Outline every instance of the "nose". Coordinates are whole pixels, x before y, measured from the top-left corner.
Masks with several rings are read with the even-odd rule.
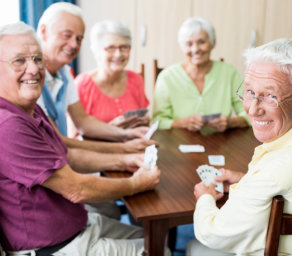
[[[114,56],[120,56],[121,55],[121,51],[119,47],[117,47],[114,51]]]
[[[74,48],[78,48],[80,45],[77,38],[76,38],[72,36],[69,42],[70,47]]]
[[[259,99],[257,98],[253,98],[253,100],[251,100],[248,108],[248,114],[254,116],[259,114],[262,108],[261,107],[261,103]]]
[[[31,59],[29,59],[28,61],[27,59],[26,73],[36,74],[38,73],[40,69],[36,63]]]
[[[199,48],[197,43],[193,43],[191,47],[191,51],[194,52],[196,52]]]

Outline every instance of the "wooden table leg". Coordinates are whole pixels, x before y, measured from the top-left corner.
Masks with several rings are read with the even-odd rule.
[[[168,220],[152,220],[148,221],[143,221],[144,235],[144,255],[147,256],[164,256],[165,238],[169,228],[168,224]]]

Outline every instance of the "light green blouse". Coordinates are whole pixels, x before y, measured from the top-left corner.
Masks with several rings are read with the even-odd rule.
[[[160,119],[159,126],[160,129],[170,129],[173,121],[174,120],[187,117],[192,114],[211,114],[220,113],[227,116],[232,116],[233,109],[237,115],[241,115],[247,120],[246,114],[244,110],[242,102],[237,98],[236,91],[243,79],[237,70],[230,64],[224,62],[214,61],[211,71],[206,74],[204,88],[201,95],[191,78],[187,74],[183,68],[181,63],[176,64],[165,69],[159,74],[155,87],[155,97],[153,119],[155,121]]]

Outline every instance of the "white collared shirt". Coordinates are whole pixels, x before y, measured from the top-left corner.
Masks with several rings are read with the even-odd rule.
[[[71,76],[70,68],[67,64],[65,67],[65,73],[68,80],[68,83],[66,91],[66,98],[65,103],[67,110],[69,105],[73,104],[79,101],[78,93],[74,85],[74,79],[72,75]],[[57,77],[53,77],[46,69],[45,80],[46,84],[47,82],[48,89],[55,103],[55,101],[58,93],[63,84],[63,82],[58,76],[61,77],[60,73],[58,72],[57,71]],[[41,95],[37,102],[41,107],[48,116],[48,112],[46,108],[44,103],[43,96]]]

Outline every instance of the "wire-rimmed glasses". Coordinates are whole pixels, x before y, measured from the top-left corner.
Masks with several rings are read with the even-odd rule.
[[[292,94],[279,101],[275,99],[273,95],[269,94],[266,94],[262,96],[257,96],[259,97],[254,96],[254,92],[251,90],[245,90],[244,87],[244,82],[242,82],[238,88],[236,92],[236,94],[241,101],[245,103],[251,104],[252,101],[256,99],[260,103],[264,105],[265,106],[272,108],[278,108],[279,106],[279,104],[292,97]]]
[[[112,45],[110,45],[104,48],[104,50],[111,54],[115,52],[118,48],[121,53],[128,53],[130,51],[131,47],[130,45],[126,44],[118,46]]]
[[[32,60],[35,65],[40,69],[44,69],[46,67],[47,63],[46,59],[44,58],[42,54],[33,54],[31,55],[20,55],[9,60],[0,60],[2,62],[7,62],[15,72],[20,72],[24,71],[27,67],[29,59],[30,60]]]

